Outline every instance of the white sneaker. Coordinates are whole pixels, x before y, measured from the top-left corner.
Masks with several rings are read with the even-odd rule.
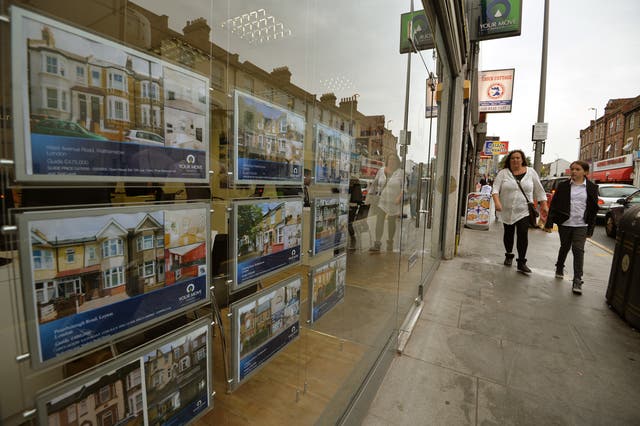
[[[583,281],[581,280],[574,280],[573,283],[572,288],[572,292],[577,295],[581,295],[582,293],[582,287]]]

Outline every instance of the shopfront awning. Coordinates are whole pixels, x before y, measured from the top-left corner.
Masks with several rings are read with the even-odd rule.
[[[627,167],[621,168],[597,171],[592,173],[590,179],[599,182],[627,182],[633,180],[631,176],[634,170],[634,167]]]

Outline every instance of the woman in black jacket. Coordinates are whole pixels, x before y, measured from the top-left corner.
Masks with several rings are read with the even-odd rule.
[[[564,264],[570,248],[573,254],[573,267],[574,271],[572,291],[576,294],[581,294],[583,281],[584,247],[587,238],[593,235],[598,207],[598,186],[586,178],[589,168],[589,164],[583,161],[575,161],[570,165],[571,175],[571,180],[560,183],[552,199],[547,221],[545,225],[545,231],[551,232],[552,224],[557,223],[561,243],[556,264],[556,278],[564,278]]]

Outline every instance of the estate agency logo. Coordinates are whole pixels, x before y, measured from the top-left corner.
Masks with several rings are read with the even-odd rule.
[[[196,159],[195,155],[191,154],[190,154],[185,157],[185,158],[184,162],[180,162],[178,166],[182,169],[189,170],[202,170],[204,166],[200,164],[196,164]]]
[[[180,296],[178,299],[179,302],[183,302],[192,301],[197,298],[201,296],[202,292],[202,290],[196,290],[195,284],[193,283],[189,283],[185,288],[186,291],[184,295]]]
[[[488,98],[496,100],[502,98],[505,92],[505,90],[504,86],[500,83],[493,83],[488,87],[487,92]]]
[[[487,5],[486,10],[486,20],[490,22],[494,22],[500,20],[508,18],[511,10],[511,3],[507,0],[494,0]]]

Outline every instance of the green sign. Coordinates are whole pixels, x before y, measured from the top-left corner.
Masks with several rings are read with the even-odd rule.
[[[435,49],[433,38],[427,18],[423,10],[418,11],[401,14],[400,53],[408,53],[412,51],[411,44],[409,39],[412,39],[417,50]]]
[[[480,19],[478,31],[478,39],[483,40],[520,35],[521,30],[522,8],[522,0],[480,0]]]

